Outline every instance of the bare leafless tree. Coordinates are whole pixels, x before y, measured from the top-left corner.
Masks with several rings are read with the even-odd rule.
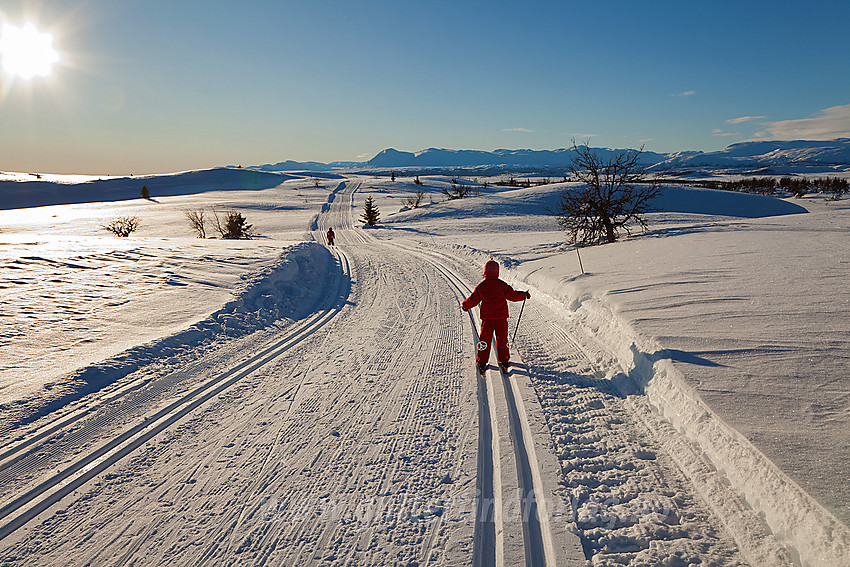
[[[586,145],[578,146],[573,141],[573,151],[577,154],[570,167],[572,179],[581,183],[580,187],[565,189],[560,196],[557,212],[559,225],[570,235],[572,241],[578,244],[594,244],[602,241],[615,242],[621,230],[631,235],[630,226],[636,224],[647,229],[645,214],[651,211],[651,201],[661,193],[658,183],[649,179],[638,159],[644,149],[620,151],[604,158]]]
[[[189,222],[192,228],[196,233],[198,238],[206,238],[206,226],[205,209],[198,209],[196,210],[189,210],[185,211],[185,215]]]

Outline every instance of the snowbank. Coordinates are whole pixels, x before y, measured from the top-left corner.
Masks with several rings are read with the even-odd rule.
[[[234,298],[202,320],[181,331],[129,349],[105,360],[84,367],[58,378],[32,394],[0,405],[0,413],[3,417],[1,434],[38,418],[90,393],[101,389],[148,364],[173,357],[196,349],[200,352],[214,343],[246,335],[276,323],[302,318],[307,315],[324,292],[323,282],[330,280],[325,274],[334,266],[332,257],[326,248],[314,243],[302,243],[286,249],[274,263],[245,276],[242,283],[233,292]]]
[[[558,298],[568,306],[576,320],[594,336],[618,360],[620,372],[610,368],[607,378],[626,395],[637,393],[645,396],[674,427],[692,441],[705,458],[745,498],[748,505],[762,514],[776,536],[794,549],[805,565],[832,567],[850,559],[850,530],[806,492],[739,432],[727,424],[701,397],[698,391],[691,386],[682,368],[667,357],[668,353],[657,341],[639,334],[630,321],[621,317],[605,297],[576,291],[576,287],[557,279],[526,274],[524,280],[538,290]],[[717,513],[730,525],[745,523],[745,519],[731,518],[735,508],[732,503],[713,503]],[[692,478],[695,486],[711,503],[711,485]],[[679,464],[687,472],[687,464],[683,462]],[[747,537],[739,532],[735,537]]]

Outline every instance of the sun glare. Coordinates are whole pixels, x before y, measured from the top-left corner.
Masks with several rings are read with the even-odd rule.
[[[37,76],[46,76],[50,74],[53,64],[58,61],[59,56],[52,46],[53,39],[50,34],[38,31],[32,24],[27,23],[21,29],[4,22],[0,39],[0,57],[2,57],[2,69],[7,75],[29,80]]]

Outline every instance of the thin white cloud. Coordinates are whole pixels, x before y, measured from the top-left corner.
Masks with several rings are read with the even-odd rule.
[[[751,121],[760,120],[767,118],[766,116],[745,116],[726,120],[726,123],[731,124],[738,124]]]
[[[830,140],[838,138],[850,138],[850,104],[827,108],[822,110],[816,115],[810,118],[788,120],[766,123],[765,137],[769,139],[784,140]]]
[[[535,132],[535,130],[524,128],[506,128],[502,131],[509,132],[516,132],[531,133]]]
[[[739,133],[725,132],[719,129],[715,129],[711,131],[714,136],[726,137],[731,136],[738,136],[743,135]]]
[[[696,91],[692,90],[688,91],[686,91],[679,93],[675,93],[670,96],[677,97],[689,97],[696,94]]]

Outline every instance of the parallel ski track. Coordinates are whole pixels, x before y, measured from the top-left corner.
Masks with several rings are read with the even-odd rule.
[[[493,434],[497,427],[497,417],[490,402],[494,396],[492,385],[488,380],[478,379],[479,420],[479,439],[476,518],[474,543],[473,564],[477,567],[504,566],[504,527],[501,514],[500,451],[498,436]],[[527,566],[555,565],[551,534],[545,514],[541,517],[537,502],[545,502],[543,495],[528,422],[517,383],[510,374],[499,373],[503,381],[509,414],[510,432],[517,464],[520,489],[524,546]],[[472,288],[449,264],[451,258],[434,251],[427,251],[400,244],[394,245],[428,262],[444,276],[461,300],[472,292]],[[475,345],[479,341],[477,320],[468,312]]]
[[[355,195],[362,183],[349,181],[337,187],[315,223],[316,231],[313,238],[323,241],[328,228],[335,228],[337,244],[380,246],[387,245],[362,230],[356,229],[352,217]],[[314,523],[306,531],[320,533],[314,549],[310,550],[307,557],[300,557],[298,562],[305,561],[310,565],[317,565],[321,563],[320,559],[327,549],[329,540],[337,529],[333,526],[321,526]],[[444,518],[440,513],[434,518],[423,538],[423,544],[418,554],[418,564],[422,566],[430,564],[432,551],[443,526]],[[409,430],[413,425],[416,412],[409,399],[398,391],[387,394],[398,398],[397,404],[389,404],[399,407],[400,430]],[[390,341],[376,358],[368,362],[369,367],[382,368],[387,365],[392,354],[398,351],[401,345],[394,343],[399,337],[390,336],[386,339]],[[397,476],[394,468],[384,479],[384,485],[378,493],[389,493],[388,483]],[[355,469],[349,476],[360,479],[364,461],[361,460],[355,464]],[[447,351],[449,345],[457,341],[446,342],[446,337],[441,337],[435,347]],[[418,271],[418,276],[423,277],[427,283],[425,287],[430,293],[431,283],[427,271]],[[405,448],[398,445],[399,439],[394,437],[390,444],[392,453]],[[395,302],[399,312],[408,312],[410,308],[400,305],[400,299],[404,304],[404,299],[396,297]],[[386,276],[381,269],[374,269],[375,274],[384,284]],[[453,479],[458,476],[459,460],[454,470]],[[368,263],[373,264],[367,256],[364,260]],[[341,454],[336,460],[342,460]],[[370,526],[368,533],[373,532]]]
[[[39,484],[14,498],[0,508],[0,540],[4,539],[46,510],[127,456],[146,442],[212,398],[222,393],[240,380],[286,352],[334,318],[343,307],[350,290],[350,260],[340,249],[332,249],[341,269],[335,272],[335,280],[322,304],[328,307],[320,311],[261,351],[226,372],[209,379],[152,416],[102,445],[90,451],[62,470],[48,477]],[[27,457],[56,435],[72,429],[76,422],[94,412],[98,407],[139,388],[141,384],[128,387],[94,406],[86,408],[45,428],[7,450],[1,456],[4,461],[0,466],[0,475],[18,474]]]

